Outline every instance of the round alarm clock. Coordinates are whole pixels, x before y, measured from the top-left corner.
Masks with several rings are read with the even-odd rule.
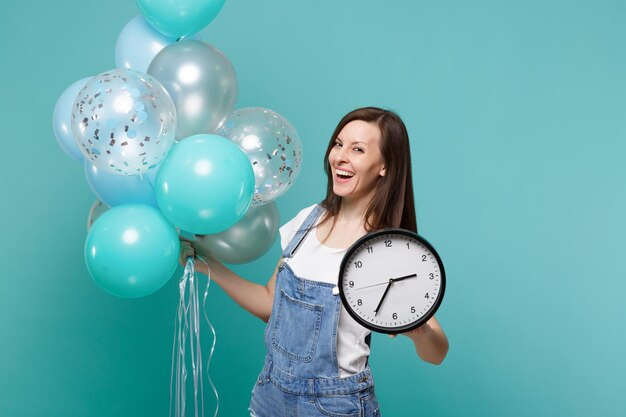
[[[349,314],[361,325],[373,331],[389,334],[403,333],[418,327],[432,317],[442,301],[445,289],[445,274],[443,265],[439,256],[435,250],[425,239],[413,232],[403,229],[384,229],[366,235],[355,242],[347,251],[341,263],[338,287],[342,302]]]

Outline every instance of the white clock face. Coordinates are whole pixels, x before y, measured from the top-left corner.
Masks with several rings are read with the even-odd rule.
[[[403,330],[421,323],[432,315],[441,301],[445,284],[445,274],[439,258],[431,247],[409,233],[377,233],[365,240],[352,251],[348,252],[340,282],[344,303],[352,316],[356,316],[374,330],[389,332],[396,330]]]

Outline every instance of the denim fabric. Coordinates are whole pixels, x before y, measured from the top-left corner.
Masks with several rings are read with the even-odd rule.
[[[334,284],[309,280],[296,276],[286,262],[296,251],[304,238],[321,213],[323,209],[318,204],[301,226],[283,253],[283,261],[279,267],[276,282],[272,312],[265,331],[267,354],[264,366],[253,389],[249,410],[251,417],[315,417],[319,416],[342,417],[380,417],[380,412],[374,390],[374,382],[369,367],[357,374],[347,378],[340,378],[336,352],[337,329],[340,311],[340,297],[333,294]]]

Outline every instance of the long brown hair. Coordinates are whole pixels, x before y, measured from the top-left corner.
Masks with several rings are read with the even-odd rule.
[[[359,120],[376,124],[381,131],[381,140],[380,149],[385,165],[385,175],[378,178],[377,190],[365,212],[365,229],[369,232],[387,228],[404,228],[417,233],[417,229],[412,178],[410,146],[407,129],[400,117],[392,111],[374,107],[366,107],[353,110],[342,118],[331,137],[324,159],[324,169],[327,176],[327,193],[325,199],[320,203],[326,212],[319,224],[321,225],[338,214],[342,199],[333,192],[333,183],[332,172],[329,168],[329,155],[341,130],[351,121]],[[330,237],[329,233],[324,240]]]

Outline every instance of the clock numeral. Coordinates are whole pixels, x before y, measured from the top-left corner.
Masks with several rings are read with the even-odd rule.
[[[429,299],[430,297],[428,293],[426,293],[424,298]]]
[[[410,244],[408,243],[406,243],[407,247],[407,249],[410,249]]]
[[[351,289],[352,288],[354,287],[354,281],[349,281],[349,285]]]
[[[357,302],[358,305],[361,306],[362,306],[363,302],[362,304],[362,299],[358,299]]]
[[[398,316],[397,317],[397,313],[393,313],[392,317],[393,317],[394,320],[397,320]]]
[[[422,261],[425,262],[427,261],[426,256],[427,255],[422,255]]]
[[[361,261],[357,261],[356,263],[355,261],[355,268],[362,268],[362,263]]]
[[[432,280],[434,279],[434,273],[429,273],[429,279]]]
[[[415,313],[416,311],[414,306],[412,306],[411,309],[411,313]]]
[[[371,246],[367,247],[368,254],[369,253],[373,253],[373,248],[374,247]]]
[[[390,240],[385,240],[385,246],[387,247],[391,247],[392,245],[392,241]]]

